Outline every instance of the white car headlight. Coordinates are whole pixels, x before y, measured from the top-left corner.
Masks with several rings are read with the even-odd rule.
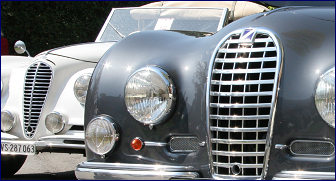
[[[322,75],[317,85],[315,96],[315,104],[318,111],[322,118],[330,125],[334,128],[335,128],[335,68],[332,68]]]
[[[87,92],[91,76],[90,74],[84,74],[77,78],[76,82],[75,80],[74,88],[74,92],[75,96],[79,102],[83,105],[85,104]]]
[[[119,137],[119,135],[117,131],[116,126],[112,121],[110,118],[103,116],[99,116],[90,121],[86,128],[85,134],[86,144],[90,150],[97,154],[102,155],[103,155],[109,152],[114,148],[115,144]]]
[[[175,89],[172,81],[169,77],[167,73],[163,70],[157,67],[149,66],[138,70],[131,76],[126,85],[125,90],[125,102],[128,110],[131,115],[138,121],[146,125],[155,125],[165,120],[171,111],[174,105],[175,97]]]
[[[15,125],[15,118],[13,114],[11,112],[7,111],[1,111],[1,129],[3,132],[7,132],[11,130]]]
[[[52,112],[46,116],[45,123],[46,128],[51,132],[55,134],[60,133],[65,127],[66,122],[67,122],[64,116],[57,112]]]

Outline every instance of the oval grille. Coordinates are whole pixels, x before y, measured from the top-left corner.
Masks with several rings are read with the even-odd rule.
[[[32,138],[35,133],[43,106],[46,98],[52,77],[52,70],[50,66],[42,62],[38,62],[31,65],[28,69],[26,73],[24,89],[24,128],[25,134],[28,138]]]
[[[212,164],[213,172],[214,176],[235,176],[235,177],[259,179],[262,173],[265,154],[266,138],[269,128],[269,124],[274,105],[280,61],[277,43],[273,39],[269,32],[261,30],[257,30],[254,42],[249,44],[240,42],[241,37],[243,30],[232,33],[217,50],[212,69],[208,99],[209,103],[209,126],[211,146]]]

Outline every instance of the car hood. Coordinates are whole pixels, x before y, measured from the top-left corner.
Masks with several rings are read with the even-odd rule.
[[[17,68],[21,68],[29,66],[34,60],[32,57],[18,56],[8,55],[6,56],[1,56],[1,68],[2,70],[7,69]]]
[[[97,63],[104,54],[112,45],[116,43],[117,42],[94,42],[90,43],[87,43],[71,45],[54,49],[41,53],[36,56],[43,55],[51,54],[54,55],[61,56],[74,59],[81,61],[83,61]]]

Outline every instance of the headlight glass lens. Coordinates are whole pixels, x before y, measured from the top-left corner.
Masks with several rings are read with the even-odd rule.
[[[15,123],[15,118],[13,114],[11,112],[7,111],[2,111],[1,114],[1,129],[3,132],[7,132],[11,130],[14,127]]]
[[[86,144],[90,150],[97,154],[102,155],[106,154],[112,150],[117,140],[118,140],[119,134],[118,134],[114,123],[112,123],[112,120],[106,117],[102,116],[101,116],[91,120],[91,121],[87,126],[85,136],[86,140]]]
[[[74,93],[77,99],[80,103],[84,105],[85,104],[87,92],[89,84],[91,77],[91,75],[89,74],[85,74],[81,76],[75,81],[74,88]]]
[[[315,103],[318,111],[323,119],[330,125],[335,128],[335,68],[331,69],[321,76],[320,80],[317,86],[315,97]]]
[[[138,121],[146,125],[153,125],[158,124],[166,119],[172,108],[174,103],[175,97],[175,89],[171,80],[166,72],[160,68],[151,66],[140,69],[133,74],[130,78],[126,85],[125,90],[125,102],[128,110],[131,115]]]
[[[56,134],[60,132],[64,129],[66,122],[66,121],[63,116],[59,113],[58,112],[54,112],[47,115],[45,121],[45,125],[48,130],[53,133]]]

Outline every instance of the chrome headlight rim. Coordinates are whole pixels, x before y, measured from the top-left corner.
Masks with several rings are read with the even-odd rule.
[[[2,120],[4,119],[1,119],[1,131],[5,132],[9,132],[10,131],[15,127],[16,123],[16,118],[15,114],[7,110],[3,110],[5,111],[1,111],[1,115],[4,114],[8,114],[12,119],[12,121],[10,127],[6,129],[5,130],[3,125],[2,127]]]
[[[334,75],[335,77],[335,67],[333,67],[329,69],[324,73],[320,76],[317,82],[315,89],[314,100],[315,106],[317,110],[317,111],[322,119],[330,126],[334,128],[335,128],[335,119],[333,120],[327,120],[327,119],[323,113],[322,113],[323,111],[318,104],[318,96],[322,96],[320,95],[318,95],[318,90],[323,82],[325,82],[325,78],[328,76],[330,76],[330,73],[334,72],[333,76]],[[335,95],[335,90],[334,92],[334,97]],[[335,98],[334,100],[334,105],[335,103]],[[335,118],[335,115],[332,117]],[[335,86],[334,87],[335,89]]]
[[[86,97],[89,86],[89,85],[91,78],[92,74],[88,73],[84,73],[82,74],[76,78],[75,83],[74,81],[73,92],[77,100],[80,104],[84,106],[86,101]],[[88,76],[89,78],[86,83],[88,85],[84,85],[86,86],[86,94],[81,96],[79,96],[77,92],[78,90],[78,86],[76,86],[80,83],[78,83],[81,78],[86,77],[84,76]]]
[[[58,112],[54,111],[50,113],[46,116],[45,121],[45,125],[48,131],[49,131],[54,134],[58,134],[65,130],[66,125],[68,121],[64,115]],[[47,125],[48,116],[52,116],[50,115],[54,114],[60,117],[61,123],[62,123],[61,126],[62,124],[61,128],[56,131],[53,131],[48,128]]]
[[[160,124],[168,119],[171,115],[172,114],[175,107],[176,101],[176,89],[172,80],[169,75],[165,70],[158,66],[154,65],[148,65],[139,69],[138,69],[130,75],[125,85],[124,94],[124,99],[126,107],[131,116],[137,121],[145,125],[149,125],[151,129],[152,126]],[[165,82],[166,89],[168,89],[168,97],[169,97],[167,106],[163,112],[163,114],[157,119],[145,122],[137,119],[132,113],[132,112],[127,105],[126,101],[127,91],[127,86],[131,79],[140,72],[142,72],[143,71],[151,71],[155,73],[160,76],[163,82]]]
[[[89,149],[89,150],[98,155],[105,155],[113,151],[116,146],[117,142],[119,139],[119,130],[117,125],[110,116],[104,115],[99,115],[92,119],[87,125],[85,131],[85,141],[86,145]],[[112,142],[113,140],[112,144],[110,144],[109,148],[104,151],[98,152],[89,141],[91,140],[88,137],[88,131],[91,125],[96,121],[97,121],[100,120],[104,121],[109,125],[112,130],[110,130],[114,133],[113,135]]]

